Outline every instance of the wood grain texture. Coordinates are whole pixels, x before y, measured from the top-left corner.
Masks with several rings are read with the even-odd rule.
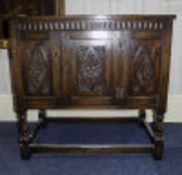
[[[21,116],[29,109],[38,109],[42,110],[51,109],[69,109],[73,108],[88,109],[100,108],[111,109],[138,109],[144,113],[146,108],[154,110],[154,127],[152,128],[144,123],[144,126],[153,139],[154,149],[154,157],[161,160],[163,151],[163,124],[164,114],[166,110],[168,83],[169,75],[172,26],[174,15],[127,15],[119,16],[112,16],[77,16],[55,17],[35,17],[17,18],[11,22],[11,45],[10,52],[11,68],[13,85],[14,101],[15,111]],[[28,149],[27,143],[21,147],[24,158],[28,158]],[[127,149],[123,148],[124,152],[139,150],[143,149],[137,147],[133,149],[129,145]],[[72,150],[72,148],[64,148],[61,150]],[[50,148],[44,148],[42,149],[52,150],[54,146]],[[27,120],[23,120],[23,127]],[[142,120],[141,112],[139,116]],[[34,129],[36,134],[38,129]],[[116,150],[120,148],[112,148]],[[97,150],[103,150],[103,148]]]

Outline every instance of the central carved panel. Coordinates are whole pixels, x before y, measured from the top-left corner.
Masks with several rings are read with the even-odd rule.
[[[77,90],[79,94],[86,95],[94,95],[94,94],[98,95],[102,95],[104,92],[104,58],[106,54],[105,47],[103,46],[80,46],[76,48],[75,52],[77,68]]]

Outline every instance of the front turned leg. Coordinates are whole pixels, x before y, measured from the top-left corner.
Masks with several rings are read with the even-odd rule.
[[[140,109],[139,112],[138,116],[139,114],[139,126],[143,126],[143,121],[145,120],[146,116],[146,111],[144,109]]]
[[[155,143],[154,154],[154,158],[157,160],[161,160],[163,156],[164,146],[164,140],[163,136],[164,126],[163,119],[164,121],[164,115],[163,113],[159,113],[155,112],[154,115],[154,121],[153,126],[155,134],[155,141],[154,145]]]
[[[45,128],[47,124],[47,119],[46,121],[47,116],[46,115],[46,111],[44,110],[39,110],[38,116],[40,124],[41,127],[44,128]]]
[[[27,117],[26,112],[21,113],[23,112],[17,114],[18,120],[18,124],[19,128],[18,126],[19,134],[19,144],[21,157],[23,160],[27,160],[30,159],[31,154],[29,145],[30,139],[28,132],[28,128]]]

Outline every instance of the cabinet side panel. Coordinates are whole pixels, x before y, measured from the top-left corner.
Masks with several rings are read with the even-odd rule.
[[[163,113],[166,112],[167,102],[168,91],[169,77],[170,64],[171,54],[171,50],[172,28],[173,21],[169,20],[165,22],[167,27],[166,28],[164,32],[163,30],[162,41],[162,63],[161,67],[160,84],[158,100],[157,109],[159,113]]]

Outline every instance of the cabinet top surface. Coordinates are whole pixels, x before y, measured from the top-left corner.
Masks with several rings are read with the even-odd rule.
[[[56,17],[54,16],[43,16],[45,17],[38,16],[34,17],[20,16],[16,18],[21,19],[33,19],[31,20],[36,19],[42,19],[46,20],[46,19],[48,20],[55,19],[59,20],[64,19],[175,19],[176,17],[176,15],[172,14],[171,15],[167,14],[157,15],[159,14],[147,14],[143,15],[141,14],[139,15],[69,15]]]

